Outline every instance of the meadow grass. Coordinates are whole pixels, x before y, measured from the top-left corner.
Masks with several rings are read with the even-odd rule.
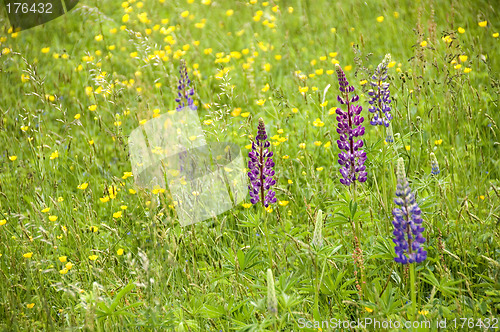
[[[124,2],[84,0],[71,12],[42,26],[19,32],[10,30],[4,8],[0,8],[0,294],[0,330],[73,330],[100,331],[123,330],[230,331],[301,330],[300,321],[375,319],[401,322],[469,318],[475,323],[500,317],[500,202],[499,111],[500,75],[498,7],[486,1],[271,1],[149,0]],[[215,218],[181,228],[169,190],[147,190],[135,185],[128,154],[128,134],[146,121],[174,109],[180,59],[186,60],[200,119],[208,140],[236,142],[247,155],[260,117],[264,119],[275,161],[277,203],[267,210],[248,201]],[[339,105],[335,63],[339,64],[359,95],[365,119],[368,181],[356,185],[356,192],[340,184],[335,110]],[[410,268],[394,261],[392,213],[396,185],[395,164],[399,156],[405,160],[406,173],[423,214],[428,259],[415,266],[416,281],[410,285]],[[368,95],[370,76],[388,52],[393,58],[388,72],[392,101],[394,142],[387,143],[384,129],[369,126]],[[440,165],[440,174],[431,176],[431,151]],[[274,307],[269,285],[274,285],[278,310]],[[411,286],[416,286],[416,303],[411,303]],[[480,326],[465,324],[463,329],[478,330]]]

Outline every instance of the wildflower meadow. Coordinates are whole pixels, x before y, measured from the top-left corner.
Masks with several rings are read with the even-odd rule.
[[[56,1],[4,0],[0,6],[0,331],[485,331],[500,330],[500,68],[499,7],[496,1],[179,0],[67,0],[62,8]],[[43,9],[30,21],[13,21],[16,9],[27,15]],[[48,7],[62,12],[44,20]]]

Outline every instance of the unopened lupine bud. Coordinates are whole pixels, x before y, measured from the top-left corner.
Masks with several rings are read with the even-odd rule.
[[[323,214],[322,210],[317,211],[315,226],[312,243],[314,246],[321,247],[323,244],[323,238],[322,234],[323,224]]]
[[[277,315],[278,311],[278,304],[274,283],[274,279],[273,274],[271,269],[267,269],[267,302],[268,310],[271,314],[276,315]]]

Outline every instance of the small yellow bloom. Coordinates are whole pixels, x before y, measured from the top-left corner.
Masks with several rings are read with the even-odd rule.
[[[95,111],[97,107],[97,105],[91,105],[87,108],[91,111]]]
[[[266,208],[265,207],[266,212],[271,213],[273,212],[273,210],[271,206],[270,206]]]
[[[499,37],[499,33],[497,32],[495,33],[494,33],[491,35],[495,38],[498,38]]]
[[[426,42],[428,41],[423,40],[425,41],[420,42],[420,46],[422,47],[426,47],[428,43]]]
[[[68,262],[65,264],[65,268],[68,270],[71,270],[73,266],[74,265],[70,262]]]
[[[242,206],[247,209],[251,207],[253,205],[250,203],[243,203]]]
[[[318,146],[318,147],[322,145],[322,142],[320,141],[316,141],[315,140],[314,145]]]
[[[32,257],[33,256],[33,252],[29,252],[24,254],[23,255],[24,258],[28,258],[28,259]]]
[[[304,87],[299,87],[299,92],[302,93],[307,93],[309,89],[310,88],[306,86]]]
[[[94,254],[95,255],[90,255],[88,258],[93,261],[97,260],[98,258],[98,256]]]
[[[425,310],[420,310],[422,311],[418,311],[418,313],[424,316],[428,315],[429,313],[429,311]]]
[[[290,179],[288,179],[287,183],[288,181],[288,184],[293,184],[293,181]]]
[[[260,99],[256,101],[256,104],[260,106],[262,106],[265,102],[267,100],[263,99]]]
[[[382,23],[384,20],[384,16],[379,16],[376,18],[377,22]]]
[[[116,218],[121,218],[122,216],[122,211],[118,211],[118,212],[113,213],[113,217]]]
[[[396,62],[394,61],[390,62],[389,62],[387,67],[390,68],[394,67],[396,64]]]
[[[331,146],[331,142],[329,141],[327,142],[322,146],[326,149],[329,148]]]
[[[26,305],[28,309],[32,309],[35,305],[35,303],[31,303]]]
[[[486,20],[484,21],[478,22],[478,25],[481,27],[486,27],[488,22]]]
[[[45,54],[49,53],[50,49],[50,47],[45,47],[41,49],[41,52]]]
[[[365,310],[369,313],[373,312],[373,309],[366,307],[365,306]]]
[[[263,68],[264,68],[265,71],[268,72],[270,71],[272,67],[271,64],[267,63],[266,63]]]
[[[91,232],[96,233],[98,232],[98,227],[96,226],[90,226],[89,229]]]
[[[306,148],[306,144],[304,143],[300,143],[299,146],[299,148],[304,149]]]
[[[480,195],[479,197],[482,201],[483,199],[484,201],[485,197],[484,195]]]
[[[93,38],[97,41],[102,41],[103,39],[103,35],[101,34],[97,35]]]
[[[10,161],[13,161],[17,160],[17,156],[10,156],[8,157]]]
[[[473,70],[471,68],[467,67],[465,68],[464,69],[464,73],[469,73]]]
[[[52,216],[49,216],[49,220],[52,222],[55,222],[58,218],[58,217],[54,215],[50,215]]]
[[[321,167],[319,167],[315,169],[319,172],[323,170],[325,168]]]
[[[83,183],[77,186],[77,189],[84,190],[88,187],[88,183],[84,182],[86,183]]]
[[[317,119],[315,121],[314,119],[313,126],[318,127],[322,127],[324,126],[324,122],[321,122],[323,121],[319,118],[315,118]]]
[[[460,62],[466,62],[468,58],[468,56],[466,55],[460,55],[459,58]]]
[[[81,115],[81,113],[80,115],[79,113],[75,115],[74,118],[75,119],[77,120],[80,119]]]
[[[61,269],[63,270],[59,270],[59,273],[65,275],[63,274],[67,274],[69,270],[65,268]]]
[[[5,225],[7,221],[5,220],[7,219],[4,219],[0,220],[0,226],[1,226]]]
[[[67,256],[60,256],[59,259],[60,262],[63,263],[67,261]]]
[[[226,15],[229,17],[233,15],[234,14],[234,10],[230,9],[226,11]]]
[[[368,83],[369,82],[365,79],[361,81],[360,80],[360,85],[364,85]]]
[[[350,71],[352,68],[352,66],[350,65],[348,65],[344,67],[345,72],[346,71]]]
[[[465,33],[465,29],[461,27],[459,27],[458,30],[459,33],[461,34]]]
[[[284,160],[289,159],[289,155],[285,155],[281,158],[284,159],[286,159]]]
[[[122,22],[124,23],[128,22],[130,17],[129,14],[124,14],[122,17]]]
[[[59,157],[59,154],[57,150],[53,152],[53,154],[52,152],[50,158],[48,159],[52,160],[55,159]]]
[[[407,151],[410,151],[411,147],[412,146],[406,145],[405,148]]]
[[[438,139],[440,140],[435,140],[434,143],[436,145],[441,145],[443,141],[442,139]]]
[[[124,251],[124,249],[120,248],[117,250],[117,255],[119,256],[123,255]]]
[[[278,201],[278,204],[281,206],[285,206],[289,204],[289,201],[280,201],[282,200]]]
[[[134,194],[136,194],[136,190],[135,190],[131,188],[129,189],[129,193],[133,195]]]

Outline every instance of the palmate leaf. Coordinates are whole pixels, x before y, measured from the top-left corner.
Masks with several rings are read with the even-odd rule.
[[[457,295],[457,292],[461,289],[453,287],[463,282],[465,280],[453,280],[444,275],[439,281],[436,277],[431,270],[427,269],[428,272],[424,273],[422,279],[428,283],[433,286],[445,296],[453,297]]]

